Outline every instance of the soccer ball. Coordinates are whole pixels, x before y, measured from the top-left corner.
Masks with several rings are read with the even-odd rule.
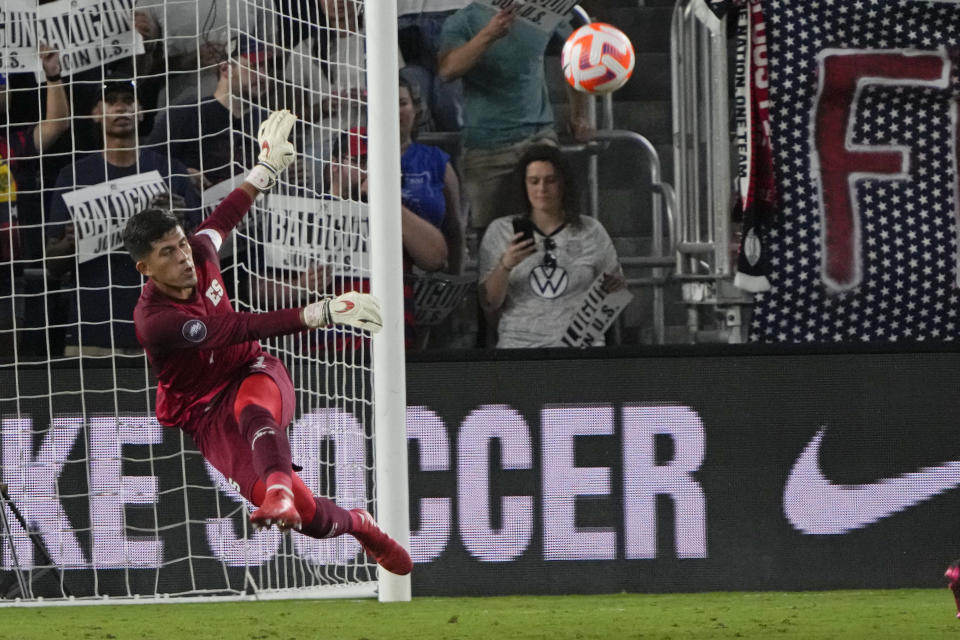
[[[573,32],[566,41],[561,54],[562,69],[567,82],[575,89],[582,92],[601,94],[612,92],[624,85],[631,76],[635,62],[635,54],[631,42],[623,32],[609,24],[597,22],[585,25]]]

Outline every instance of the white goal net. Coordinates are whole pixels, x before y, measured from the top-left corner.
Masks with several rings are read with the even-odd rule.
[[[0,399],[3,507],[0,525],[0,602],[101,601],[118,598],[355,596],[376,594],[377,569],[350,535],[324,541],[271,530],[253,532],[247,522],[249,506],[178,429],[161,427],[153,416],[155,385],[133,331],[132,313],[142,282],[117,237],[126,218],[167,192],[188,227],[197,225],[255,163],[257,126],[272,109],[288,108],[301,118],[293,134],[299,160],[273,191],[258,201],[220,253],[227,292],[237,310],[257,312],[302,305],[318,296],[367,287],[370,279],[366,193],[366,63],[362,0],[59,0],[39,6],[28,0],[0,0],[5,93],[0,195],[4,205],[0,257]],[[346,507],[374,508],[372,347],[362,335],[344,332],[306,333],[265,341],[266,349],[285,362],[297,389],[298,408],[289,432],[295,463],[308,487]],[[41,42],[59,51],[60,72],[40,53]],[[57,112],[64,92],[69,113]],[[137,103],[123,104],[131,86]]]

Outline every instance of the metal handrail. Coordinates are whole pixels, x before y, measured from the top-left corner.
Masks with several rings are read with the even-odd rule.
[[[649,167],[651,194],[651,228],[652,256],[621,257],[621,263],[626,266],[652,267],[652,278],[628,280],[628,284],[639,286],[651,286],[653,290],[653,306],[652,310],[654,343],[663,344],[665,340],[665,305],[663,288],[667,281],[666,269],[672,269],[676,263],[677,200],[672,185],[662,181],[662,166],[658,153],[653,145],[647,138],[636,132],[627,130],[606,129],[595,132],[593,148],[598,150],[602,142],[620,142],[630,144],[640,149]],[[664,247],[663,214],[665,210],[667,221],[667,248]]]
[[[679,210],[685,213],[679,221],[679,240],[677,258],[677,274],[683,276],[708,275],[718,280],[731,276],[729,207],[732,188],[728,113],[726,52],[727,48],[725,25],[702,0],[678,0],[675,6],[671,31],[671,53],[674,163]],[[702,271],[706,263],[708,274]]]
[[[729,97],[728,48],[727,25],[704,0],[676,0],[671,25],[671,55],[674,171],[679,213],[675,281],[680,283],[687,309],[687,323],[691,341],[697,341],[702,331],[702,321],[723,323],[726,338],[733,343],[743,341],[742,308],[751,305],[752,297],[733,286],[735,228],[730,214],[736,185],[734,180],[737,163],[732,152],[734,142],[730,128],[730,108],[735,104]],[[705,304],[715,306],[713,316],[701,316],[700,310]]]

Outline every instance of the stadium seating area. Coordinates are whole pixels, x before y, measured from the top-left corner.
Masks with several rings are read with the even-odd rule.
[[[138,134],[130,144],[185,161],[198,194],[231,173],[236,174],[256,157],[251,145],[260,112],[285,105],[310,115],[302,91],[325,91],[305,75],[291,76],[291,64],[314,64],[325,83],[335,81],[338,67],[323,56],[352,55],[349,42],[329,38],[323,25],[331,21],[309,1],[276,5],[290,14],[277,19],[272,12],[234,16],[230,25],[213,3],[200,3],[196,20],[176,14],[179,2],[139,2],[134,25],[146,44],[143,55],[115,59],[65,77],[71,126],[39,153],[11,148],[10,166],[19,189],[20,215],[12,234],[8,292],[4,294],[3,358],[23,360],[57,358],[64,354],[104,355],[134,346],[101,340],[105,350],[70,349],[83,341],[104,319],[84,320],[82,302],[93,281],[76,279],[85,258],[76,259],[76,249],[50,217],[62,194],[92,183],[68,169],[81,159],[97,156],[103,146],[99,116],[112,83],[133,82],[137,102]],[[614,343],[629,344],[684,340],[684,317],[675,286],[666,282],[667,268],[650,278],[650,267],[630,260],[655,254],[648,185],[637,177],[647,171],[647,158],[633,146],[616,139],[583,145],[571,139],[563,126],[569,109],[559,59],[560,42],[553,42],[546,52],[545,71],[563,148],[575,170],[584,210],[599,219],[612,235],[635,297],[610,335]],[[626,2],[586,4],[597,19],[620,25],[636,45],[638,73],[617,93],[610,109],[597,100],[599,127],[644,134],[662,159],[670,156],[669,6],[665,3],[641,6]],[[7,86],[7,139],[27,133],[42,119],[51,92],[29,74],[11,74]],[[473,290],[467,289],[463,304],[443,325],[432,329],[427,348],[469,348],[483,342]],[[302,139],[303,167],[295,178],[319,185],[331,144],[326,134],[308,134]],[[315,124],[333,131],[363,124],[363,112],[351,103],[334,116],[331,111]],[[421,134],[421,140],[445,148],[459,172],[460,132],[434,129]],[[223,62],[261,65],[254,73],[263,77],[254,91],[226,79]],[[480,240],[474,229],[468,233],[464,276],[476,279],[476,250]],[[201,178],[185,144],[191,136],[204,142],[197,148],[205,163]],[[125,324],[124,307],[105,298],[106,316]],[[226,119],[223,104],[239,99],[244,118]],[[362,90],[362,80],[340,77],[348,91]],[[218,145],[235,146],[232,163],[216,151]],[[229,99],[216,89],[219,76],[236,95]],[[212,127],[225,127],[241,135],[215,136]],[[671,182],[671,163],[664,160],[662,181]],[[470,214],[469,199],[464,198],[464,221]],[[120,175],[108,167],[104,175],[111,180]],[[202,122],[189,133],[182,123]],[[247,295],[242,285],[235,294]]]

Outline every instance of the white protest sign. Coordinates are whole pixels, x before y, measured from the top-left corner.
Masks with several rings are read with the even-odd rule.
[[[625,288],[609,293],[605,292],[602,286],[604,277],[602,273],[593,283],[583,298],[576,313],[568,327],[564,332],[562,339],[564,345],[572,347],[588,347],[600,343],[605,333],[634,296]]]
[[[481,4],[489,6],[498,11],[505,9],[511,9],[516,12],[518,19],[524,20],[542,31],[552,32],[576,4],[578,0],[476,0]]]
[[[414,292],[415,322],[416,326],[432,326],[440,324],[461,302],[464,298],[476,285],[476,279],[472,277],[462,277],[443,275],[418,275],[414,275],[413,288]]]
[[[36,71],[41,67],[36,40],[36,20],[37,4],[35,0],[31,2],[24,0],[8,0],[0,5],[0,72]]]
[[[272,193],[258,209],[263,228],[264,254],[264,266],[269,268],[302,271],[315,264],[329,265],[334,276],[347,275],[369,277],[369,257],[368,253],[369,227],[367,204],[342,200],[328,200]]]
[[[155,196],[167,192],[167,187],[159,172],[155,170],[146,173],[129,176],[78,189],[62,195],[75,226],[75,237],[78,262],[83,263],[122,247],[122,230],[128,219],[136,213],[144,209]]]
[[[6,0],[0,10],[0,71],[11,72],[35,71],[38,82],[43,82],[45,78],[39,56],[39,44],[43,43],[60,52],[62,74],[66,75],[92,68],[98,68],[104,63],[142,53],[144,49],[142,38],[133,28],[134,0],[60,0],[39,6],[35,3],[22,0]]]
[[[231,191],[238,187],[243,180],[243,176],[236,175],[229,179],[220,182],[203,191],[201,195],[201,205],[204,219],[208,218],[213,211]]]

